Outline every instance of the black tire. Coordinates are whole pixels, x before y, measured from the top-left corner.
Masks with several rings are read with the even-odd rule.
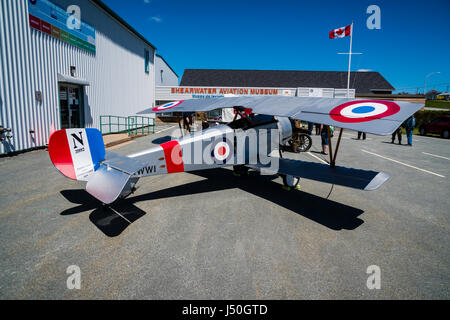
[[[286,187],[296,188],[300,181],[300,178],[291,176],[287,177],[286,175],[281,175],[283,181],[283,185]],[[294,180],[291,180],[292,179]]]
[[[426,136],[426,132],[425,128],[421,127],[419,130],[420,135],[424,136],[425,134]]]
[[[297,151],[300,152],[306,152],[311,148],[312,144],[312,140],[310,136],[306,134],[300,134],[299,136],[300,142],[298,145]]]
[[[441,134],[442,138],[447,139],[450,137],[450,134],[449,129],[444,129]]]

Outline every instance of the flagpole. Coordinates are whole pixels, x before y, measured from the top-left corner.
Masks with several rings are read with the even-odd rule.
[[[347,98],[349,98],[350,80],[351,65],[352,49],[352,44],[353,26],[353,20],[351,26],[350,39],[350,43],[349,58],[348,73],[347,90]]]

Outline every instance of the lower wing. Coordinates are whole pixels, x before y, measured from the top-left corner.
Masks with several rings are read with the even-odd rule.
[[[337,166],[333,168],[326,164],[281,158],[279,158],[279,164],[278,168],[261,165],[249,165],[249,167],[259,170],[269,174],[279,174],[288,175],[338,185],[368,191],[374,190],[378,188],[391,177],[389,175],[383,172],[370,171],[366,170],[356,169]]]

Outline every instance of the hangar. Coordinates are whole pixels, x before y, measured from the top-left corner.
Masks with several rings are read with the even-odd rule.
[[[0,5],[0,67],[2,76],[0,80],[0,101],[1,105],[0,124],[0,154],[30,149],[46,145],[51,130],[75,127],[94,127],[100,129],[100,115],[108,115],[128,117],[141,110],[155,105],[155,46],[135,30],[102,2],[98,0],[16,0],[14,1],[2,1]],[[77,24],[72,13],[79,9],[81,23]],[[169,76],[167,71],[160,71],[158,76]],[[164,68],[164,63],[160,63],[160,68]]]

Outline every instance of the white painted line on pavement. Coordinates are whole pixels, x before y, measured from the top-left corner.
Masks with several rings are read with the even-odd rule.
[[[309,152],[306,153],[308,154],[321,162],[325,164],[327,164],[329,163],[325,161],[319,157],[316,156]]]
[[[160,130],[154,133],[155,134],[157,134],[161,132],[166,131],[175,127],[177,126],[171,126],[171,127]]]
[[[425,152],[421,152],[424,154],[440,158],[448,160],[450,160],[450,158],[446,157],[433,154]]]
[[[439,174],[423,169],[407,164],[384,156],[379,155],[375,153],[361,149],[363,152],[371,154],[387,160],[389,160],[396,163],[421,171],[434,175],[439,176],[437,177],[445,178],[445,176]]]

